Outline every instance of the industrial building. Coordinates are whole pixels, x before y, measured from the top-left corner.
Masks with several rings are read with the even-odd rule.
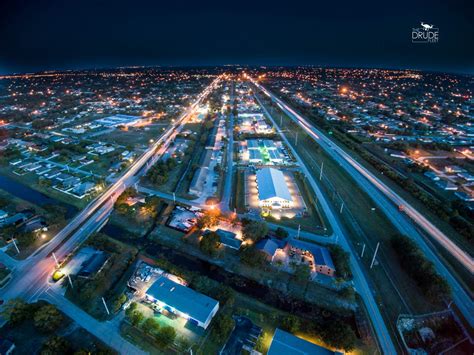
[[[95,122],[101,125],[106,127],[131,126],[135,125],[140,122],[142,121],[142,117],[138,116],[133,116],[120,114],[116,114],[116,115],[98,119]]]
[[[180,316],[201,327],[206,329],[217,312],[219,308],[219,302],[207,296],[197,292],[187,287],[164,276],[160,276],[150,287],[146,292],[146,298],[157,305],[161,308]]]
[[[283,164],[284,160],[283,155],[276,149],[269,149],[268,152],[268,156],[271,163],[277,165],[279,164]]]
[[[287,164],[287,161],[282,153],[281,142],[278,141],[278,143],[272,140],[268,139],[259,140],[257,139],[247,139],[241,148],[241,154],[243,161],[247,161],[251,164],[278,165]]]
[[[326,348],[310,342],[277,328],[271,342],[270,347],[267,353],[269,355],[285,355],[289,354],[310,355],[330,355],[341,354],[341,353],[332,351]]]
[[[289,208],[293,207],[293,200],[283,173],[279,170],[272,168],[264,168],[257,171],[257,180],[259,203],[260,207],[265,207],[278,209],[281,208]]]
[[[260,151],[261,150],[254,149],[252,149],[248,151],[249,153],[249,160],[248,158],[249,163],[254,164],[261,164],[263,161],[263,157]]]

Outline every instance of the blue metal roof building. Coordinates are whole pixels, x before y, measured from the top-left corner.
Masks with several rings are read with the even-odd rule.
[[[257,181],[260,204],[269,205],[276,207],[280,207],[288,205],[288,208],[293,203],[291,194],[289,190],[283,173],[279,170],[271,168],[264,168],[257,171]]]
[[[173,281],[162,275],[154,282],[146,292],[147,298],[156,303],[161,307],[184,318],[191,320],[202,328],[207,328],[219,308],[219,302],[207,296],[197,292],[187,287]]]
[[[241,248],[242,241],[236,238],[236,234],[232,232],[221,229],[218,229],[214,232],[219,236],[220,240],[220,242],[226,246],[237,250]]]
[[[286,355],[290,354],[299,355],[333,355],[338,353],[295,336],[289,333],[277,328],[274,335],[268,351],[266,355]]]

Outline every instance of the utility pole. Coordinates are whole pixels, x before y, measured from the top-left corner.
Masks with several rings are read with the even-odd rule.
[[[59,269],[60,265],[56,256],[54,252],[52,254],[53,259],[54,259],[56,264]]]
[[[340,209],[340,214],[342,214],[343,208],[344,206],[344,202],[342,202]]]
[[[110,313],[105,301],[104,297],[102,297],[102,301],[106,311],[109,316],[110,314]]]
[[[378,251],[380,243],[381,242],[378,242],[374,253],[372,261],[370,267],[371,270],[375,261],[376,255]]]
[[[365,250],[366,245],[365,244],[364,242],[361,254],[361,258],[363,258]]]
[[[72,281],[69,274],[67,274],[67,276],[71,289],[73,289],[73,286]]]
[[[12,241],[15,247],[15,250],[16,248],[18,255],[20,253],[19,249],[16,243],[15,238],[12,238]]]
[[[321,182],[323,173],[324,162],[322,162],[321,165],[320,171],[320,175],[319,179]]]

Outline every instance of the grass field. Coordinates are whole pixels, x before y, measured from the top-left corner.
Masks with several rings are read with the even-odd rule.
[[[234,173],[232,181],[232,194],[231,207],[236,209],[237,213],[245,213],[246,211],[245,205],[244,176],[244,171],[237,169]]]
[[[271,222],[295,229],[301,228],[301,229],[315,234],[326,235],[332,235],[332,229],[312,189],[298,174],[294,174],[295,180],[302,197],[306,204],[307,208],[307,216],[301,217],[295,217],[290,219],[286,218],[282,218],[279,220],[275,219],[271,219]]]
[[[363,165],[373,173],[378,175],[378,178],[382,181],[399,195],[413,206],[438,228],[448,236],[465,251],[469,253],[472,256],[474,252],[474,244],[470,243],[450,226],[449,223],[442,220],[416,198],[406,191],[393,181],[385,176],[378,173],[369,163]],[[471,294],[474,293],[474,275],[472,274],[462,265],[443,247],[436,242],[430,239],[430,240],[438,252],[438,256],[445,260],[445,265],[453,271],[454,273],[459,275],[458,280],[463,284],[466,289],[470,290]],[[355,156],[355,154],[349,151],[351,155]]]
[[[106,141],[111,143],[115,143],[125,147],[130,146],[134,147],[143,145],[148,146],[150,138],[155,140],[159,138],[169,124],[169,122],[164,122],[161,124],[147,126],[143,128],[131,128],[127,131],[125,131],[118,129],[110,133],[96,137],[100,140]]]
[[[448,222],[442,220],[424,204],[410,193],[403,189],[402,187],[386,176],[382,174],[369,163],[352,150],[346,147],[342,142],[337,143],[350,155],[375,175],[385,184],[393,190],[409,203],[412,205],[432,223],[466,251],[472,255],[474,251],[474,245],[470,243],[450,226]],[[462,265],[443,247],[431,238],[427,236],[426,241],[432,248],[436,250],[438,255],[444,262],[445,266],[451,270],[453,274],[458,276],[457,279],[472,295],[474,292],[474,276]],[[443,192],[437,191],[438,196]]]

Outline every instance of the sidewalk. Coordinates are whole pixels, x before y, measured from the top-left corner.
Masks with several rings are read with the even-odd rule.
[[[119,326],[117,322],[112,321],[100,322],[72,303],[62,296],[51,290],[46,290],[39,298],[54,305],[73,320],[90,333],[99,339],[104,343],[117,351],[121,354],[146,354],[146,353],[134,345],[122,338],[119,331]]]

